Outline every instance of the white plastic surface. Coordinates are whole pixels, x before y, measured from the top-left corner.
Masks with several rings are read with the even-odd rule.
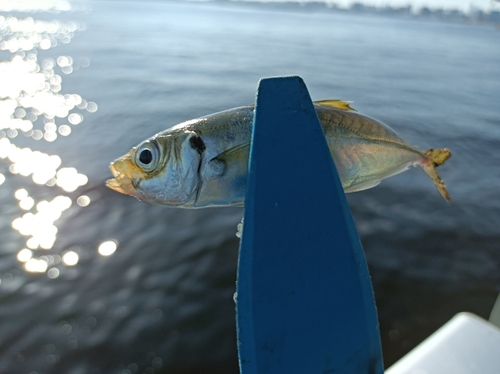
[[[467,313],[460,313],[455,316],[447,323],[392,366],[384,372],[388,374],[496,374],[500,374],[500,329],[494,325],[473,314]]]

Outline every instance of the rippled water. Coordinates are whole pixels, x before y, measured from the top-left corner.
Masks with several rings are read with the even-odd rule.
[[[149,206],[106,189],[102,184],[109,175],[108,164],[143,139],[178,122],[232,107],[252,103],[259,77],[294,74],[302,75],[314,99],[340,98],[353,101],[356,108],[391,125],[407,140],[423,148],[448,146],[455,154],[440,171],[455,204],[447,205],[421,170],[413,170],[385,181],[375,189],[348,196],[368,258],[377,298],[386,365],[390,364],[458,312],[468,310],[487,318],[500,287],[500,206],[498,190],[500,185],[500,54],[498,31],[489,27],[341,14],[265,12],[240,6],[180,3],[107,1],[88,3],[59,2],[60,12],[23,12],[13,9],[0,13],[0,196],[0,373],[237,373],[233,299],[238,243],[235,232],[243,211],[233,208],[190,211]]]

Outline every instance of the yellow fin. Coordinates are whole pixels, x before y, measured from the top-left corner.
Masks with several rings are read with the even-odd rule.
[[[312,102],[316,105],[336,109],[349,111],[355,111],[355,109],[351,107],[349,102],[340,100],[320,100],[322,101],[318,101]]]
[[[429,160],[421,165],[424,170],[429,176],[433,181],[435,185],[438,189],[440,193],[447,202],[451,204],[451,199],[446,189],[446,187],[435,168],[441,165],[451,156],[451,152],[447,149],[429,149],[423,153],[428,156]]]
[[[434,163],[435,167],[437,167],[443,164],[451,155],[451,151],[445,148],[443,149],[429,149],[424,152],[432,161]]]

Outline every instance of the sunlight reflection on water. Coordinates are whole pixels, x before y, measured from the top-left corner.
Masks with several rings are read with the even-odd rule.
[[[98,248],[98,252],[103,256],[109,256],[113,254],[116,250],[118,246],[117,242],[113,240],[109,240],[111,241],[106,241],[100,244]]]
[[[43,21],[29,17],[22,19],[0,16],[0,50],[10,52],[10,60],[0,62],[0,157],[0,161],[7,163],[10,174],[28,178],[22,188],[16,190],[14,196],[20,209],[20,215],[12,221],[12,228],[20,235],[26,238],[25,246],[17,252],[17,260],[24,265],[25,271],[33,273],[46,273],[52,280],[59,276],[57,265],[74,266],[78,264],[79,254],[69,249],[61,256],[41,255],[40,250],[48,250],[53,248],[57,239],[58,225],[66,211],[73,206],[78,208],[88,206],[92,200],[86,195],[79,196],[74,204],[72,198],[64,193],[71,193],[88,183],[88,177],[71,166],[63,166],[63,160],[56,154],[49,154],[27,147],[19,147],[16,138],[21,134],[35,141],[45,140],[50,143],[72,134],[72,126],[80,125],[85,119],[81,111],[92,113],[98,109],[97,104],[86,100],[77,94],[62,94],[62,76],[91,65],[88,58],[82,58],[77,62],[69,55],[53,56],[39,61],[38,50],[48,51],[61,43],[69,43],[77,32],[84,30],[84,25],[73,22]],[[109,256],[116,251],[118,242],[111,240],[100,244],[98,254]],[[63,192],[52,189],[53,199],[38,199],[39,189],[59,187]],[[9,174],[0,174],[0,186],[9,178]]]

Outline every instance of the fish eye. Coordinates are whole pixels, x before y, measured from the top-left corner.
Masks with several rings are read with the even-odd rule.
[[[159,150],[156,144],[148,141],[143,143],[138,146],[135,155],[135,160],[137,165],[146,171],[150,171],[154,170],[157,166],[159,159]]]
[[[139,161],[144,164],[146,165],[151,163],[153,159],[153,156],[150,150],[149,149],[145,149],[143,150],[142,150],[139,156]]]

